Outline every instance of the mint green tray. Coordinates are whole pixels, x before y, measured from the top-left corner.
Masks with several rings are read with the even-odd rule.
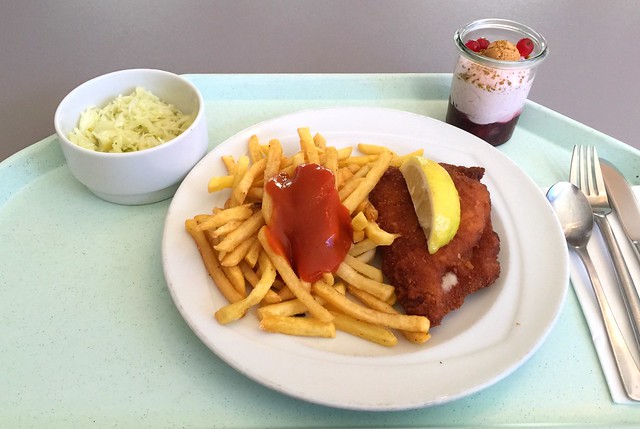
[[[613,405],[576,297],[571,291],[557,324],[538,352],[506,379],[472,396],[439,406],[402,412],[359,412],[334,409],[302,402],[267,389],[233,370],[201,343],[180,316],[171,299],[162,272],[160,246],[164,218],[170,201],[135,207],[112,205],[96,198],[71,176],[54,135],[33,145],[0,163],[0,427],[343,427],[461,427],[523,425],[632,426],[640,423],[640,406]],[[338,105],[383,106],[444,119],[451,75],[371,75],[187,75],[201,90],[206,101],[211,148],[251,124],[297,110]],[[542,187],[567,178],[571,147],[577,143],[596,145],[601,156],[615,163],[632,184],[640,184],[640,151],[529,101],[512,140],[500,148]]]

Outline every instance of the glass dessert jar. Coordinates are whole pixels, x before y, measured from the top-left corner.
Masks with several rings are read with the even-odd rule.
[[[534,30],[518,22],[501,19],[484,19],[469,23],[454,33],[454,43],[460,53],[453,75],[446,122],[471,133],[496,146],[506,143],[511,137],[530,91],[538,66],[548,54],[548,47],[544,38]]]

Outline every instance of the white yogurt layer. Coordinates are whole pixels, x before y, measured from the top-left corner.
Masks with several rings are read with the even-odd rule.
[[[529,70],[504,70],[491,68],[477,64],[460,55],[458,63],[454,72],[451,91],[451,99],[454,106],[468,117],[475,124],[488,124],[498,122],[506,122],[520,114],[531,87],[533,78]]]

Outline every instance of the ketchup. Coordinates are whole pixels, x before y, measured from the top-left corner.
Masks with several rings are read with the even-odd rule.
[[[331,170],[317,164],[303,164],[297,167],[292,178],[286,173],[281,173],[268,181],[265,188],[272,200],[272,214],[266,231],[269,242],[276,251],[288,259],[294,270],[304,281],[314,282],[320,279],[323,273],[334,273],[345,257],[352,243],[352,228],[350,215],[347,208],[342,204],[335,186],[335,179]]]

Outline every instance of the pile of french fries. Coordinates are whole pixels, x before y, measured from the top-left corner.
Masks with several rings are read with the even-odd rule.
[[[308,127],[297,129],[300,140],[300,151],[287,157],[279,140],[273,139],[263,145],[255,134],[248,141],[248,155],[242,155],[236,160],[231,156],[221,156],[228,174],[210,178],[208,192],[231,191],[223,207],[217,207],[207,214],[199,214],[185,221],[186,230],[194,239],[208,273],[219,290],[229,303],[214,313],[218,323],[227,324],[244,317],[250,309],[255,307],[260,329],[271,332],[293,335],[333,338],[339,330],[385,346],[394,346],[398,340],[394,331],[398,331],[411,342],[421,344],[429,339],[430,321],[425,317],[401,314],[394,306],[396,298],[393,285],[385,284],[381,270],[371,263],[378,247],[391,244],[396,236],[381,229],[377,222],[377,212],[368,200],[368,195],[390,165],[399,166],[407,156],[422,155],[422,150],[399,156],[385,147],[358,143],[359,155],[352,155],[353,147],[338,148],[328,145],[321,134],[312,135]],[[320,280],[312,284],[301,279],[294,271],[286,257],[274,251],[266,235],[272,207],[271,199],[264,190],[266,181],[282,172],[293,175],[295,168],[304,163],[320,164],[333,172],[339,197],[352,216],[353,245],[335,273],[325,273]]]

